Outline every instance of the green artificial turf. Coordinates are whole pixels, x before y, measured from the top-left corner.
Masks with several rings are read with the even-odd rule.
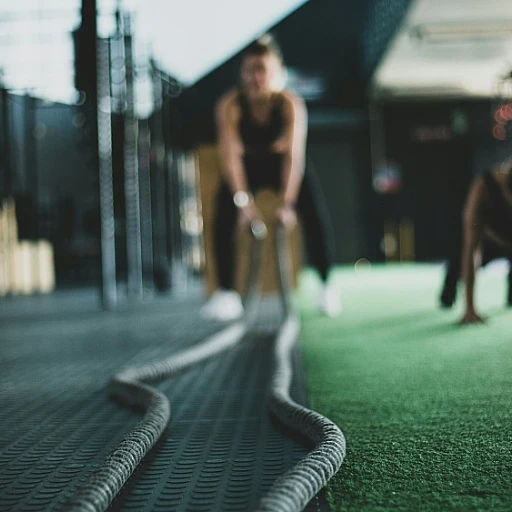
[[[492,267],[479,273],[477,284],[477,302],[482,313],[490,317],[485,326],[460,327],[455,325],[462,312],[461,300],[452,310],[439,310],[437,303],[443,268],[437,265],[379,266],[359,273],[347,268],[336,271],[334,281],[342,291],[345,312],[337,319],[322,318],[315,310],[315,293],[319,284],[311,272],[302,275],[297,297],[302,317],[301,340],[310,405],[341,426],[347,441],[347,455],[341,469],[328,485],[328,499],[333,511],[433,510],[437,511],[512,510],[512,310],[505,309],[505,277]]]

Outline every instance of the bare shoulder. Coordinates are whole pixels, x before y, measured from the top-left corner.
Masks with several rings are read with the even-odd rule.
[[[510,171],[511,170],[498,168],[498,169],[493,170],[493,176],[497,182],[499,184],[503,187],[506,185],[510,175]]]
[[[298,95],[292,91],[286,89],[280,92],[281,97],[284,104],[286,106],[293,109],[299,108],[300,109],[305,109],[305,103],[303,99]]]
[[[485,190],[486,189],[484,180],[482,176],[477,176],[474,180],[471,186],[468,194],[468,198],[475,200],[480,199],[484,196]]]
[[[283,105],[283,109],[285,116],[291,119],[305,119],[307,116],[307,111],[305,103],[303,99],[298,95],[291,91],[287,90],[284,90],[279,93],[282,99]]]
[[[486,196],[486,189],[484,181],[482,176],[478,176],[473,182],[470,188],[468,193],[464,210],[466,217],[473,217],[481,212],[481,207]]]
[[[228,115],[232,116],[237,114],[238,110],[238,101],[239,91],[236,89],[231,89],[222,95],[217,102],[216,109],[217,115]]]
[[[239,93],[238,89],[234,88],[233,88],[224,93],[219,99],[217,103],[220,104],[229,104],[235,102],[239,94]]]

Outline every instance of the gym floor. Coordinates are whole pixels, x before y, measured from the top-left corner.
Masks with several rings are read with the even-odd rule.
[[[512,431],[512,310],[505,307],[506,287],[506,269],[498,263],[480,271],[477,281],[476,303],[488,324],[461,327],[456,324],[462,314],[461,296],[452,310],[440,310],[437,304],[443,274],[442,265],[376,266],[359,272],[346,268],[337,272],[334,279],[343,291],[345,312],[339,319],[320,319],[314,310],[313,297],[317,283],[312,274],[303,274],[299,300],[303,316],[301,342],[310,406],[338,424],[346,435],[347,455],[341,469],[328,486],[328,499],[333,511],[431,510],[436,511],[507,511],[511,509]]]
[[[137,365],[161,359],[201,341],[220,327],[200,320],[198,311],[202,296],[192,293],[185,298],[155,300],[146,304],[126,305],[114,313],[100,311],[96,290],[55,293],[50,296],[5,299],[0,317],[1,362],[0,435],[0,508],[1,512],[60,510],[71,495],[140,419],[140,414],[108,399],[106,388],[108,378],[125,366]],[[261,497],[279,476],[305,456],[311,447],[273,422],[268,414],[266,397],[272,369],[272,332],[280,323],[280,307],[275,298],[264,303],[259,320],[260,330],[251,334],[236,348],[158,385],[171,402],[171,421],[162,438],[143,461],[109,509],[117,511],[239,511],[255,509]],[[295,381],[291,392],[296,401],[306,403],[299,355],[297,351],[294,358]],[[327,510],[324,496],[314,499],[308,507],[309,511]]]
[[[511,468],[512,312],[505,308],[505,269],[491,265],[478,276],[477,303],[488,320],[486,325],[460,328],[456,323],[463,312],[460,299],[452,310],[440,310],[436,305],[443,272],[440,265],[389,265],[362,269],[340,268],[333,277],[344,298],[344,315],[334,319],[322,318],[314,307],[318,281],[312,272],[303,272],[295,301],[302,320],[301,349],[295,355],[294,398],[329,417],[341,427],[347,439],[347,458],[325,492],[309,505],[307,511],[458,510],[510,510]],[[109,399],[104,386],[110,376],[126,365],[141,364],[173,354],[200,341],[220,328],[199,319],[200,290],[194,290],[184,298],[159,298],[145,304],[125,305],[114,313],[100,311],[96,290],[62,291],[48,296],[3,300],[0,315],[1,376],[0,413],[0,511],[56,511],[140,419],[140,412],[127,409]],[[271,363],[272,330],[281,319],[273,297],[264,301],[259,322],[262,331],[254,332],[241,346],[157,386],[171,399],[171,422],[163,437],[140,466],[109,509],[119,511],[252,511],[272,482],[307,453],[310,447],[273,422],[265,410]]]

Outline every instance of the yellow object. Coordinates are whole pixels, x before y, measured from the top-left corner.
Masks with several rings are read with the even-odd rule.
[[[55,288],[54,255],[52,246],[47,240],[29,241],[19,241],[18,236],[14,200],[8,199],[0,206],[0,297],[9,294],[19,294],[48,293]]]
[[[209,145],[200,147],[196,150],[199,169],[200,193],[202,205],[205,263],[205,281],[208,294],[213,293],[218,287],[213,246],[213,233],[215,214],[215,200],[217,191],[221,181],[221,172],[219,155],[215,146]],[[259,209],[268,228],[268,235],[263,248],[263,257],[261,275],[261,290],[265,293],[273,293],[278,291],[274,242],[275,230],[275,212],[279,204],[279,198],[274,191],[267,189],[262,189],[255,195],[255,205]],[[245,290],[246,278],[249,266],[250,246],[250,235],[239,231],[237,238],[235,277],[235,289],[243,294]],[[295,287],[301,263],[301,244],[300,229],[296,227],[289,233],[289,239],[291,260],[291,285]]]

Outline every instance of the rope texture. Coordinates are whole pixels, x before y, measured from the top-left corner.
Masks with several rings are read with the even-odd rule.
[[[312,440],[316,448],[279,479],[274,484],[260,502],[258,512],[301,512],[339,469],[344,459],[346,451],[346,444],[344,436],[338,426],[320,414],[294,402],[289,394],[292,377],[292,352],[300,331],[299,321],[293,315],[289,315],[281,327],[277,336],[275,347],[275,371],[271,386],[270,411],[281,423]]]
[[[144,457],[158,440],[169,422],[171,409],[168,399],[159,391],[146,384],[169,378],[238,344],[247,332],[249,323],[254,319],[258,298],[255,290],[261,257],[256,253],[260,250],[263,237],[259,237],[253,232],[254,238],[252,264],[249,279],[247,313],[245,320],[237,322],[210,337],[199,345],[165,359],[141,366],[129,367],[112,377],[108,386],[110,396],[127,406],[140,408],[145,411],[143,419],[120,443],[107,457],[104,462],[77,491],[63,507],[64,512],[104,512],[118,493]],[[271,386],[270,411],[282,423],[312,440],[316,445],[315,449],[278,480],[260,502],[258,512],[301,512],[339,468],[345,456],[346,448],[345,439],[340,429],[332,422],[318,413],[298,404],[291,399],[289,393],[292,377],[292,352],[300,331],[299,321],[291,312],[287,280],[288,272],[285,248],[285,235],[283,227],[277,233],[278,268],[285,319],[278,332],[274,348],[275,368]]]

